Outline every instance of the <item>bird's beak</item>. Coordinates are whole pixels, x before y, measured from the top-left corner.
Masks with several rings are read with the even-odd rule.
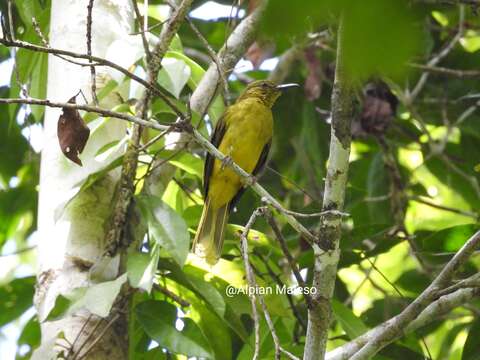
[[[289,88],[296,87],[300,87],[300,85],[295,83],[289,83],[285,84],[277,85],[276,88],[277,89],[281,91],[283,91]]]

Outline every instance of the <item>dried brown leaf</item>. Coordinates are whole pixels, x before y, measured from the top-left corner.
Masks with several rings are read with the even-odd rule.
[[[80,115],[79,110],[64,107],[62,113],[59,118],[57,126],[57,135],[62,152],[66,157],[80,166],[82,166],[82,163],[78,156],[78,155],[82,153],[89,137],[90,130]],[[76,95],[68,101],[69,103],[76,104]]]

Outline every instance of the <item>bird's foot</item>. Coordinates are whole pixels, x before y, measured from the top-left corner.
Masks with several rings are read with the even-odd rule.
[[[226,168],[224,167],[231,166],[233,163],[233,159],[229,156],[225,156],[221,161],[221,170],[223,170]]]
[[[253,186],[256,182],[257,184],[258,178],[256,176],[252,175],[251,174],[248,178],[244,179],[244,181],[245,185],[249,186]]]

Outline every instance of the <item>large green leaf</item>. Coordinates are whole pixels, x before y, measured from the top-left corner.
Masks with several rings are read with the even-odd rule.
[[[362,321],[361,319],[354,314],[352,310],[337,300],[332,300],[332,309],[336,319],[339,321],[342,327],[349,337],[352,340],[366,332],[368,328]]]
[[[17,344],[17,353],[16,360],[25,360],[30,358],[34,349],[40,344],[41,337],[40,326],[37,317],[33,316],[25,325],[18,339]],[[19,351],[21,347],[25,345],[29,347],[29,351],[20,355]]]
[[[127,265],[127,272],[130,285],[134,287],[143,289],[150,293],[152,286],[160,254],[158,243],[155,245],[150,253],[131,252],[128,254]]]
[[[190,237],[185,222],[175,211],[159,198],[154,196],[138,195],[137,200],[143,215],[147,219],[149,231],[157,243],[168,252],[171,257],[181,266],[184,264],[189,251],[190,241]]]
[[[463,350],[462,356],[462,360],[479,360],[480,356],[479,347],[478,347],[480,335],[480,320],[476,319],[471,325]]]
[[[150,300],[139,304],[136,308],[136,314],[140,323],[147,334],[161,346],[172,352],[192,356],[208,358],[212,358],[212,351],[207,341],[198,326],[189,318],[183,318],[184,328],[180,331],[176,329],[177,314],[177,309],[170,302]]]
[[[9,106],[2,104],[0,106],[0,133],[0,184],[7,184],[11,177],[15,175],[22,165],[25,154],[29,147],[27,140],[22,136],[20,128],[13,117],[7,117]],[[13,96],[11,91],[6,87],[0,87],[0,98],[5,98]]]
[[[13,280],[0,288],[0,327],[14,320],[24,313],[29,308],[32,306],[34,291],[35,277],[27,277],[23,278],[18,278]]]
[[[158,83],[178,99],[182,90],[186,84],[191,74],[191,69],[183,60],[167,57],[162,61],[162,69],[159,71],[157,79]]]
[[[124,274],[112,281],[108,281],[92,285],[88,287],[80,287],[73,290],[67,294],[58,295],[53,306],[47,314],[42,314],[41,321],[48,320],[50,321],[59,319],[71,314],[80,309],[84,308],[93,314],[97,315],[104,318],[108,316],[113,305],[123,285],[127,279],[127,275]]]

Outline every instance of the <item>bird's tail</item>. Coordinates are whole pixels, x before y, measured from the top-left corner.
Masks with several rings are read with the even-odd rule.
[[[228,204],[225,205],[218,209],[213,209],[209,198],[207,198],[205,203],[200,221],[193,244],[193,251],[200,257],[205,258],[206,262],[212,265],[216,264],[221,255],[223,246],[225,229],[228,222],[229,208]]]

